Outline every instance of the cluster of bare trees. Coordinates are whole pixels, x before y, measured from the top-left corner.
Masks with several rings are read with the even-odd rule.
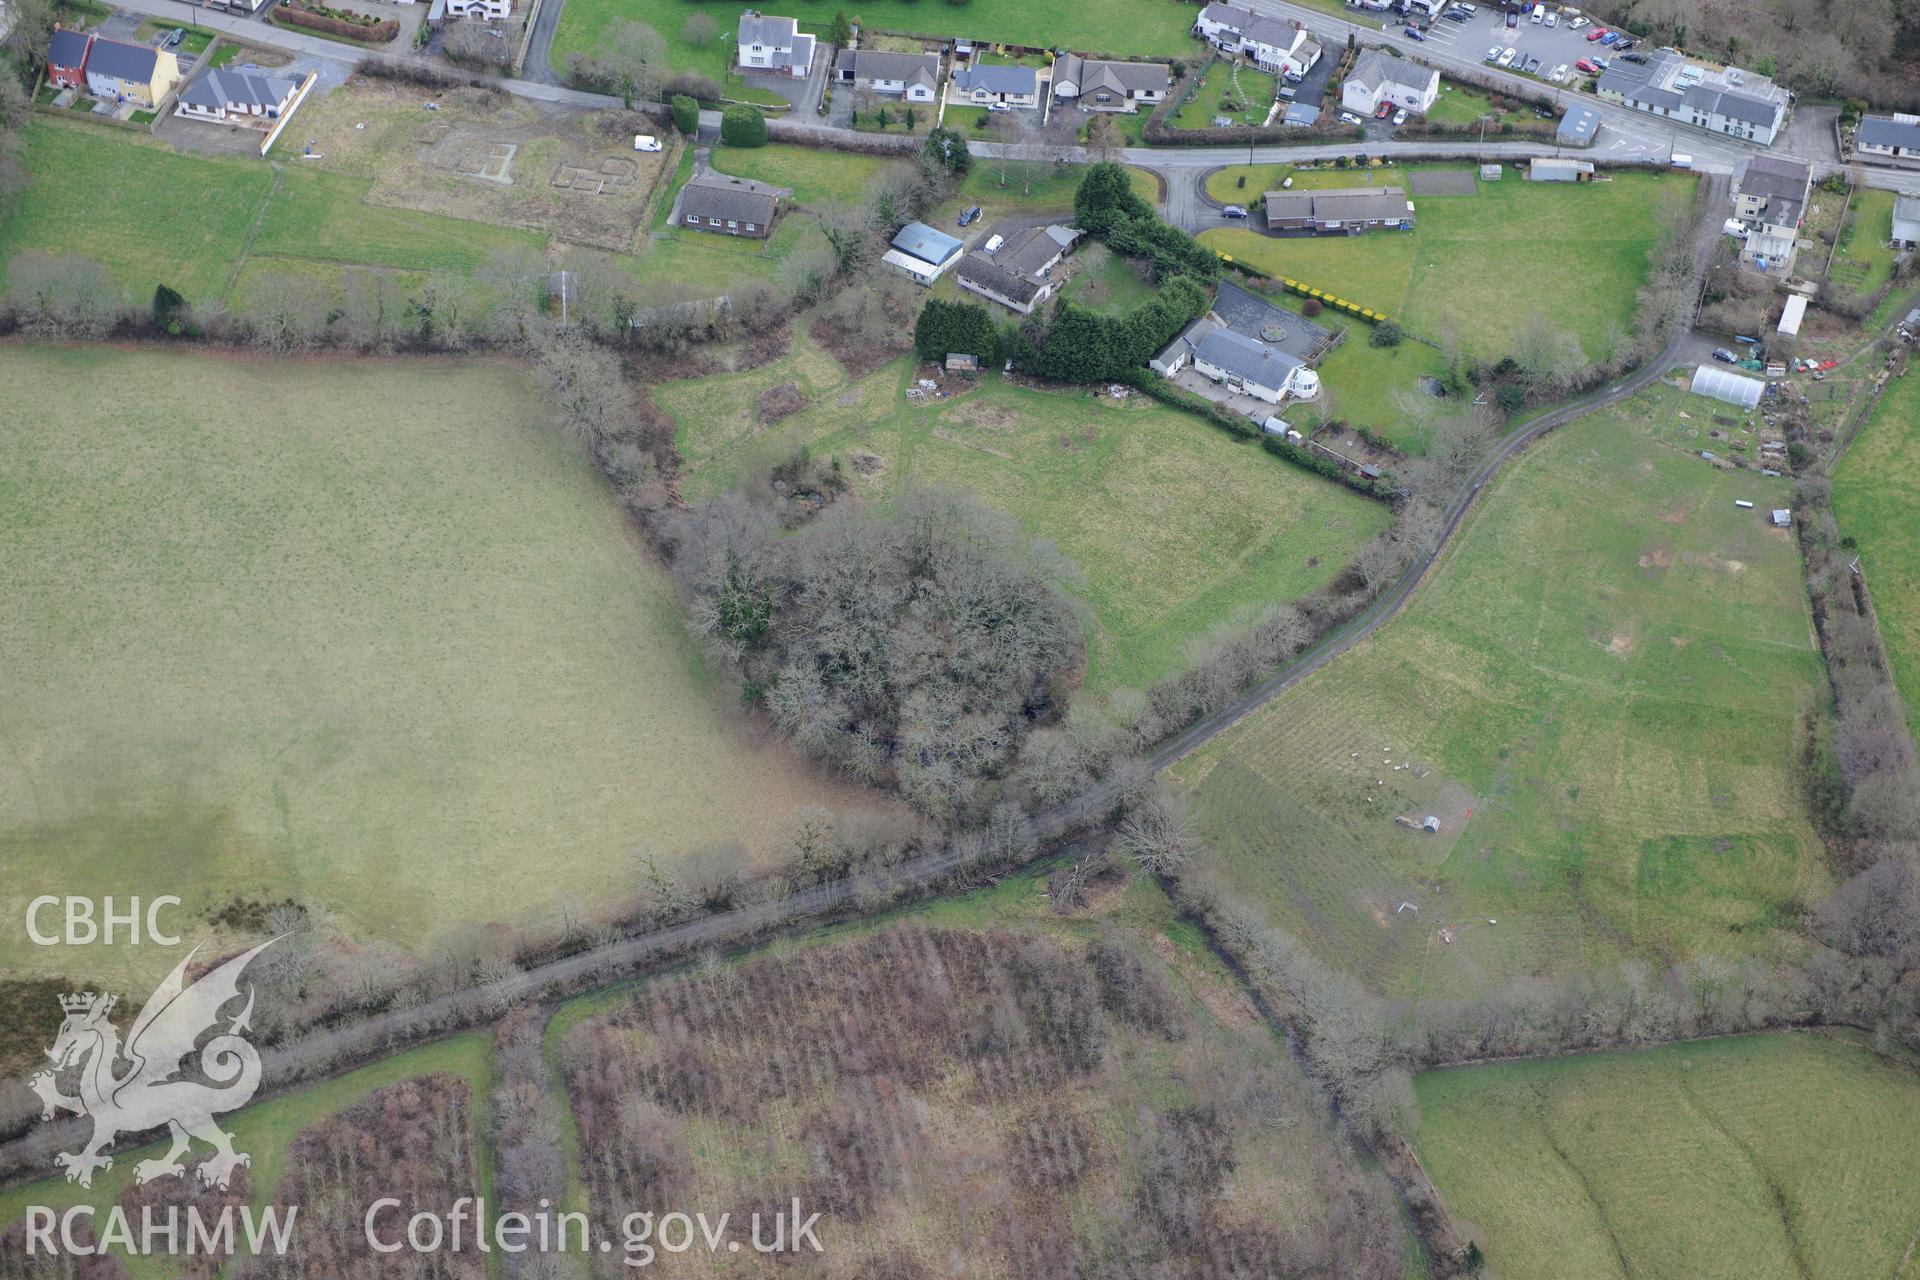
[[[1731,4],[1713,0],[1609,0],[1595,7],[1596,16],[1659,44],[1680,46],[1714,58],[1749,66],[1807,95],[1861,98],[1895,109],[1920,108],[1920,93],[1911,70],[1920,53],[1920,14],[1900,0],[1775,0],[1765,5]]]
[[[1026,538],[1010,520],[966,495],[916,488],[885,512],[839,502],[790,537],[772,507],[736,490],[673,518],[665,534],[695,629],[730,663],[786,736],[803,750],[868,783],[891,783],[921,811],[941,821],[978,819],[996,799],[990,782],[1010,768],[1026,730],[1063,693],[1062,680],[1080,652],[1079,626],[1061,584],[1072,581],[1070,567],[1048,545]]]
[[[494,1029],[496,1078],[491,1094],[491,1133],[496,1173],[494,1191],[498,1214],[521,1213],[534,1216],[543,1204],[562,1204],[567,1182],[560,1127],[565,1121],[548,1090],[543,1041],[547,1018],[537,1010],[523,1009],[508,1015]],[[556,1280],[564,1273],[554,1258],[531,1251],[502,1257],[502,1273],[510,1280]]]
[[[8,264],[6,301],[9,311],[23,330],[37,335],[96,339],[110,333],[126,314],[125,298],[116,282],[96,261],[82,255],[54,255],[33,249],[17,256]]]
[[[10,215],[17,199],[27,186],[28,176],[25,160],[26,126],[31,110],[29,93],[10,66],[0,59],[0,218]]]

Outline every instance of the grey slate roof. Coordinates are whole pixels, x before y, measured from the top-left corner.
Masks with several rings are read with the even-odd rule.
[[[1890,117],[1867,116],[1862,119],[1856,138],[1857,144],[1884,147],[1900,147],[1912,151],[1920,151],[1920,123],[1911,123],[1895,120]]]
[[[1595,135],[1599,127],[1599,118],[1591,108],[1573,104],[1568,106],[1557,127],[1556,136],[1560,141],[1578,144],[1590,141]]]
[[[1381,85],[1390,83],[1423,92],[1439,72],[1407,63],[1405,59],[1391,58],[1375,50],[1370,50],[1356,60],[1354,67],[1347,78],[1347,83],[1358,83],[1370,92],[1377,90]]]
[[[1008,270],[1021,275],[1032,275],[1051,263],[1063,253],[1074,237],[1069,237],[1066,244],[1050,233],[1054,229],[1049,227],[1033,227],[1010,238],[993,256],[994,260]]]
[[[1920,228],[1920,197],[1912,196],[1898,196],[1895,203],[1892,220],[1897,233],[1901,222],[1910,224],[1915,228]],[[1913,238],[1911,235],[1903,238]]]
[[[944,263],[962,250],[962,241],[915,220],[906,224],[893,238],[890,246],[918,259],[937,265]]]
[[[953,79],[960,87],[969,91],[977,89],[996,94],[1019,96],[1034,96],[1037,92],[1037,73],[1033,67],[1027,66],[996,64],[985,64],[968,68],[956,73]]]
[[[1124,96],[1132,92],[1165,92],[1170,85],[1170,67],[1162,63],[1110,61],[1083,58],[1077,55],[1067,54],[1061,57],[1056,65],[1053,80],[1057,86],[1062,80],[1075,82],[1082,97],[1101,90]]]
[[[1256,385],[1277,390],[1283,386],[1293,371],[1304,366],[1303,361],[1226,328],[1216,328],[1198,339],[1193,346],[1196,358]]]
[[[125,81],[146,83],[152,79],[157,61],[155,49],[97,37],[87,60],[87,73],[96,73]]]
[[[1330,331],[1299,315],[1246,290],[1231,281],[1221,281],[1210,311],[1228,327],[1246,337],[1262,341],[1289,354],[1303,359],[1322,341],[1331,337]]]
[[[1763,206],[1768,222],[1781,226],[1797,224],[1802,214],[1811,177],[1811,167],[1803,161],[1762,153],[1749,158],[1735,180],[1735,188],[1743,196],[1765,197]]]
[[[761,15],[748,11],[741,15],[737,30],[737,41],[741,44],[761,44],[771,47],[792,46],[795,42],[798,21],[791,17]]]
[[[1042,287],[1040,282],[1034,281],[1012,271],[994,258],[979,252],[969,252],[962,258],[955,271],[957,277],[1024,306],[1032,302]]]
[[[47,60],[49,66],[70,69],[80,68],[85,60],[89,38],[84,32],[62,29],[52,33]]]
[[[772,222],[778,203],[777,188],[751,180],[715,173],[696,175],[685,184],[681,198],[681,212],[701,217],[754,223],[761,227]]]
[[[297,86],[292,80],[224,69],[212,69],[192,82],[181,94],[181,101],[190,105],[212,109],[224,109],[230,104],[239,104],[243,107],[277,108],[291,95]]]
[[[836,57],[835,70],[859,79],[900,81],[910,88],[920,83],[932,87],[937,81],[939,58],[937,54],[922,54],[844,49]]]

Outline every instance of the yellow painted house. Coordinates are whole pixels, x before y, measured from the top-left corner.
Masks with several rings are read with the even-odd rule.
[[[144,108],[153,109],[180,83],[181,75],[177,59],[169,49],[158,49],[96,37],[84,65],[89,92],[102,99],[131,101]]]

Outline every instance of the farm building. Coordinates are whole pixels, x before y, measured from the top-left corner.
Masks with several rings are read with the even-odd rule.
[[[1697,366],[1690,388],[1693,393],[1750,410],[1758,404],[1766,386],[1763,381],[1737,374],[1723,368],[1704,364]]]
[[[1588,107],[1574,104],[1569,106],[1563,114],[1556,129],[1556,140],[1559,145],[1583,147],[1591,146],[1596,140],[1600,125],[1598,114]]]
[[[931,103],[937,99],[940,59],[938,55],[845,49],[836,57],[835,78],[858,89],[901,97],[908,102]]]
[[[1806,297],[1795,293],[1787,299],[1777,330],[1781,335],[1796,336],[1804,318],[1808,303]]]
[[[1538,158],[1530,162],[1528,169],[1528,180],[1535,182],[1592,182],[1595,172],[1595,166],[1591,161],[1554,158]]]
[[[714,233],[763,239],[769,236],[778,208],[778,189],[755,181],[714,173],[695,176],[687,182],[681,194],[681,222],[683,226]]]
[[[891,247],[882,259],[883,263],[925,286],[930,286],[957,263],[963,248],[962,241],[916,221],[906,224],[891,242]]]

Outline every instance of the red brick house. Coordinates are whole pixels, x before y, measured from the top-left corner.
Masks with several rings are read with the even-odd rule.
[[[93,40],[93,35],[57,27],[52,34],[47,60],[47,74],[50,82],[59,86],[77,88],[83,87],[85,65]]]

